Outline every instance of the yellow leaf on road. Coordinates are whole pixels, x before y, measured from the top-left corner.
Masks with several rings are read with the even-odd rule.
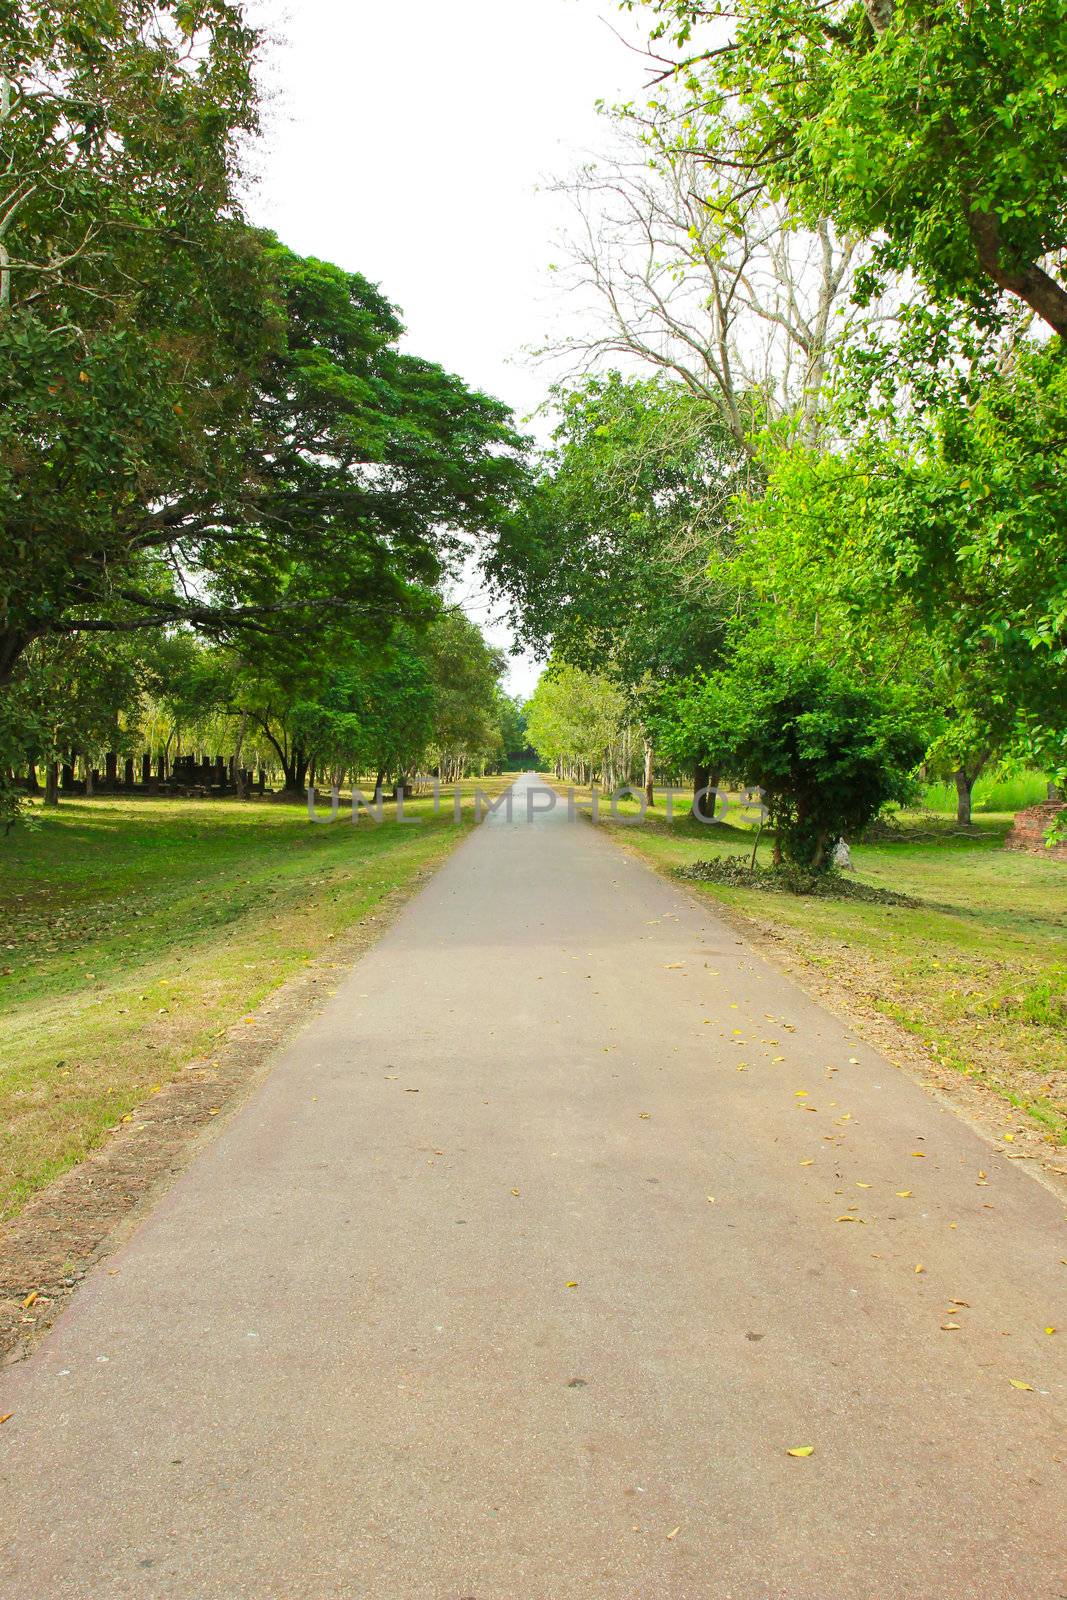
[[[1033,1392],[1033,1386],[1026,1382],[1021,1380],[1011,1379],[1009,1381],[1012,1387],[1018,1390]]]
[[[23,1310],[31,1307],[38,1298],[38,1291],[34,1290],[25,1297],[21,1304]]]
[[[667,1540],[673,1540],[681,1530],[680,1525],[674,1528],[669,1532],[665,1536]]]
[[[2,1425],[8,1421],[13,1415],[13,1413],[8,1413],[6,1414],[0,1415],[0,1425]]]
[[[909,1189],[901,1191],[896,1191],[897,1197],[904,1198],[911,1197],[913,1192]]]
[[[814,1451],[814,1446],[806,1446],[789,1448],[786,1452],[789,1456],[797,1458],[806,1458],[811,1456]]]

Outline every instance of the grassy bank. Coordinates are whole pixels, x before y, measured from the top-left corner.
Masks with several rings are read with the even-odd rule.
[[[385,898],[440,861],[462,835],[447,813],[435,820],[428,798],[408,803],[405,815],[421,817],[422,826],[311,825],[303,808],[290,804],[113,799],[65,802],[53,813],[34,807],[29,827],[21,825],[0,843],[0,1218],[9,1215],[35,1190],[77,1161],[156,1088],[179,1073],[190,1058],[210,1054],[212,1042],[341,933],[374,914]]]
[[[896,836],[853,848],[858,882],[915,898],[915,907],[806,897],[710,883],[689,886],[735,909],[784,940],[788,949],[920,1039],[944,1065],[990,1087],[1059,1144],[1067,1144],[1067,873],[1062,862],[1002,849],[1010,814],[978,816],[975,837],[956,835],[948,820],[926,813],[902,817]],[[626,842],[659,868],[667,870],[716,855],[751,854],[753,839],[750,829],[717,824],[707,828],[686,815],[670,824],[658,819],[625,830]],[[769,863],[771,844],[766,838],[759,846],[759,861]]]

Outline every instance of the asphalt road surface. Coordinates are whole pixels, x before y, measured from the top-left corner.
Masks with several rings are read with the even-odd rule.
[[[497,816],[466,840],[321,1011],[282,1051],[264,1084],[164,1194],[124,1247],[94,1271],[35,1355],[0,1382],[0,1596],[286,1600],[1050,1600],[1067,1595],[1067,1235],[1060,1201],[808,997],[733,930],[586,824],[556,813],[525,824],[526,778],[515,787],[515,822]]]

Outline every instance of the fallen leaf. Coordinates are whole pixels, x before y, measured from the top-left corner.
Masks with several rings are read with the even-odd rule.
[[[814,1164],[814,1158],[809,1158],[799,1162],[803,1166],[809,1166]]]
[[[1051,1335],[1056,1333],[1056,1327],[1051,1325],[1045,1327],[1044,1331],[1046,1335]]]
[[[1008,1381],[1014,1389],[1033,1392],[1033,1386],[1027,1382],[1020,1380],[1012,1379]]]
[[[940,1325],[942,1331],[957,1331],[960,1329],[961,1325],[955,1322],[950,1321]]]
[[[912,1191],[909,1189],[901,1191],[896,1191],[897,1197],[904,1198],[912,1197]]]
[[[565,1286],[569,1289],[573,1289],[578,1287],[578,1283],[577,1279],[572,1281],[567,1282]]]
[[[863,1223],[864,1220],[854,1215],[846,1213],[836,1218],[837,1222],[856,1222]]]
[[[914,1267],[914,1271],[917,1275],[925,1272],[925,1268],[923,1264],[919,1263]]]
[[[8,1413],[6,1414],[0,1415],[0,1425],[2,1425],[8,1421],[13,1415],[13,1413]]]
[[[673,1540],[681,1530],[679,1525],[666,1534],[666,1540]]]
[[[912,1152],[911,1154],[913,1158],[925,1158],[925,1152]]]
[[[33,1305],[39,1296],[39,1292],[35,1290],[26,1296],[22,1303],[22,1309],[26,1309]]]
[[[870,1183],[860,1181],[857,1181],[856,1186],[866,1190],[872,1186]]]
[[[789,1456],[797,1458],[806,1458],[812,1456],[815,1446],[807,1446],[788,1448],[786,1452]]]
[[[513,1196],[518,1197],[520,1196],[520,1190],[517,1188],[512,1188],[511,1192]]]

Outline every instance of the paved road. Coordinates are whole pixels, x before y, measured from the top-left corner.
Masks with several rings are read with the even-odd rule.
[[[167,1193],[125,1247],[90,1278],[33,1359],[2,1377],[0,1596],[303,1600],[1052,1600],[1067,1594],[1067,1237],[1058,1200],[819,1008],[733,932],[590,828],[553,816],[528,827],[496,819],[465,842],[316,1018],[281,1053],[267,1082]]]

